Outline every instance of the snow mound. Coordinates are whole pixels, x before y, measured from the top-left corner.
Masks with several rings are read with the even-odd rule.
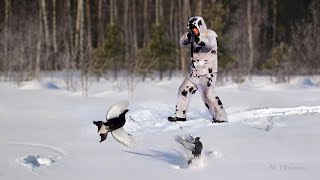
[[[304,87],[317,87],[317,85],[315,81],[309,78],[304,78],[301,82],[301,86]]]
[[[53,158],[49,157],[43,157],[36,155],[38,156],[31,155],[29,155],[21,159],[18,159],[17,162],[24,166],[28,167],[32,169],[37,168],[44,166],[50,166],[56,161]]]
[[[301,78],[296,78],[292,80],[292,83],[295,87],[300,88],[317,88],[319,83],[320,82],[317,82],[316,78],[310,77],[299,77]]]
[[[213,158],[224,160],[225,159],[223,154],[221,152],[208,150],[209,151],[205,151],[205,155],[208,157],[215,157]]]
[[[45,82],[33,81],[29,81],[27,82],[22,82],[20,88],[20,89],[31,90],[48,89],[60,89],[57,85],[51,82]]]
[[[12,156],[8,158],[13,159],[9,161],[12,163],[10,163],[12,167],[22,167],[26,170],[36,174],[41,174],[47,172],[47,170],[54,168],[59,167],[64,163],[64,158],[67,154],[64,150],[58,147],[56,147],[44,144],[30,143],[12,142],[8,142],[8,150],[11,152]]]

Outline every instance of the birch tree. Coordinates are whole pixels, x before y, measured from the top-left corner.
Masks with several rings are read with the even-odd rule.
[[[180,35],[182,35],[185,31],[185,25],[190,17],[191,17],[191,13],[190,2],[188,1],[183,1],[183,7],[180,16],[181,14],[181,18],[180,21],[184,24],[183,29],[181,27]],[[185,50],[187,49],[182,47],[181,50],[180,62],[181,66],[182,73],[185,74],[187,73],[187,66],[189,59],[186,57],[190,57],[186,54],[190,51]]]
[[[38,35],[37,50],[36,54],[35,71],[35,75],[36,79],[40,80],[40,71],[41,63],[40,65],[41,52],[43,31],[43,23],[42,25],[43,20],[41,4],[39,2],[38,17]]]
[[[91,33],[92,35],[91,28],[91,19],[90,0],[86,0],[86,9],[87,25],[87,36],[88,48],[89,52],[91,52],[92,46],[92,37]]]
[[[50,50],[49,28],[48,21],[47,11],[46,6],[46,2],[45,0],[41,0],[41,6],[43,18],[43,22],[45,35],[45,45],[46,49],[45,54],[45,70],[48,70],[48,61]]]
[[[56,0],[52,0],[52,9],[53,7],[52,12],[53,12],[52,15],[52,33],[53,45],[54,53],[57,53],[58,52],[57,37],[57,30],[56,15],[57,17],[56,12]]]
[[[247,17],[248,29],[248,38],[249,51],[248,68],[247,76],[248,74],[250,78],[253,66],[253,55],[254,51],[253,46],[253,41],[252,22],[252,15],[251,4],[251,0],[247,0]]]
[[[103,11],[103,5],[104,0],[99,0],[98,5],[98,45],[101,45],[103,43],[104,37],[103,19],[103,15],[102,17]]]
[[[143,46],[146,47],[148,43],[149,37],[150,39],[149,35],[149,31],[148,16],[148,0],[144,0],[143,13],[143,24],[144,30],[143,37],[144,35],[143,39],[144,37],[143,42]]]
[[[8,65],[10,61],[9,58],[8,54],[9,38],[9,19],[11,7],[11,0],[5,0],[5,13],[4,30],[4,52],[2,68],[6,71],[8,70]]]

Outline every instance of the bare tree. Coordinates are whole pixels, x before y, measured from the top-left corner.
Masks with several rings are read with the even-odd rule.
[[[161,0],[155,0],[155,22],[156,26],[159,26],[160,24],[160,17],[159,6],[160,2],[159,1]]]
[[[163,19],[163,1],[161,0],[159,0],[159,13],[160,21],[164,20]]]
[[[74,38],[73,25],[73,21],[71,13],[71,3],[70,1],[66,1],[66,14],[68,21],[67,20],[68,27],[67,25],[69,32],[68,30],[68,35],[65,35],[69,37],[68,40],[69,41],[64,41],[69,43],[65,46],[70,48],[68,52],[70,52],[68,54],[72,56],[68,58],[68,59],[72,57],[72,60],[74,56],[75,58],[74,42]]]
[[[173,26],[174,32],[174,39],[177,40],[180,38],[180,23],[181,25],[180,19],[181,3],[180,1],[176,2],[174,1],[170,1],[176,3],[171,5],[175,5],[174,18],[174,28]],[[180,69],[180,55],[181,57],[180,50],[181,49],[180,47],[176,45],[175,52],[175,63],[176,71],[177,73]]]
[[[48,19],[46,6],[46,2],[45,0],[41,0],[41,5],[42,5],[41,9],[42,9],[43,20],[45,36],[45,45],[46,49],[45,58],[45,70],[48,70],[48,60],[50,51],[50,47],[49,30]]]
[[[4,71],[7,71],[9,67],[8,67],[10,62],[8,54],[9,48],[9,23],[11,7],[11,0],[5,0],[5,10],[4,27],[4,54],[3,56],[2,67]]]
[[[124,17],[123,21],[124,33],[125,43],[126,41],[125,46],[125,61],[128,62],[129,60],[129,36],[128,27],[129,7],[129,0],[124,0],[124,11],[123,15],[124,13],[123,19]]]
[[[310,19],[304,19],[299,23],[296,26],[292,34],[292,41],[293,55],[292,57],[295,64],[294,70],[299,72],[303,74],[311,75],[320,74],[319,56],[320,57],[320,18],[320,5],[316,1],[311,4],[310,9],[311,16]]]
[[[272,8],[273,13],[272,16],[272,46],[274,47],[276,45],[277,29],[277,0],[273,0],[272,3],[273,1]]]
[[[181,17],[180,22],[181,22],[184,24],[180,27],[185,27],[186,22],[187,22],[191,15],[190,1],[183,1],[183,7],[180,16]],[[180,60],[182,73],[185,74],[187,73],[187,66],[188,62],[187,55],[188,52],[185,47],[184,49],[182,46],[180,53],[181,52]],[[185,29],[180,28],[180,35],[182,35],[185,31]]]
[[[52,9],[53,7],[52,14],[52,33],[53,45],[54,53],[57,53],[58,52],[57,37],[57,30],[56,15],[57,17],[56,12],[56,0],[52,0]]]
[[[78,0],[77,11],[76,29],[75,46],[78,56],[80,64],[81,63],[83,59],[82,54],[83,56],[83,33],[84,35],[83,28],[83,0]]]
[[[104,37],[103,19],[102,13],[103,15],[103,10],[104,0],[99,0],[98,5],[98,45],[101,45],[103,41]]]
[[[169,37],[173,39],[174,39],[174,15],[175,5],[174,7],[175,1],[170,1],[170,6],[169,21],[169,27],[170,25],[169,33]]]
[[[136,54],[137,52],[138,47],[137,32],[137,21],[136,6],[136,2],[137,1],[133,0],[132,13],[132,24],[133,28],[132,26],[133,32],[133,53]]]
[[[43,20],[42,11],[41,7],[42,7],[40,3],[39,2],[38,19],[38,23],[39,31],[38,35],[37,50],[36,54],[35,71],[35,75],[36,79],[40,80],[40,70],[41,66],[40,62],[42,61],[40,61],[41,55],[41,50],[43,31],[43,26],[42,24]]]
[[[56,0],[52,0],[52,35],[53,53],[51,54],[49,59],[50,59],[52,66],[53,64],[53,69],[51,69],[51,80],[53,80],[53,72],[57,70],[58,68],[58,60],[59,62],[58,55],[59,57],[58,52],[57,35],[57,20],[56,22],[57,17],[57,13],[56,5],[57,7]]]
[[[137,42],[136,35],[133,38],[133,42],[134,42],[132,47],[130,51],[130,42],[131,42],[129,34],[130,29],[129,16],[130,18],[129,11],[129,0],[125,0],[124,3],[124,17],[123,21],[125,45],[125,59],[124,66],[127,74],[126,79],[128,91],[128,95],[133,98],[134,81],[135,65],[135,61],[137,53]],[[136,20],[135,17],[132,17],[134,22],[133,23],[133,30],[136,34]],[[132,8],[134,8],[133,13],[134,15],[135,13],[135,7]]]
[[[110,0],[110,6],[109,11],[110,9],[110,16],[109,14],[110,18],[110,24],[111,26],[114,25],[114,21],[115,23],[114,18],[114,0]]]
[[[143,46],[146,47],[148,43],[149,37],[149,32],[148,17],[148,0],[144,0],[143,16],[144,30],[144,35]]]
[[[247,76],[248,74],[250,78],[251,76],[253,65],[253,55],[254,51],[253,44],[253,33],[252,29],[253,25],[252,23],[252,19],[251,0],[247,0],[247,13],[248,29],[248,41],[250,53],[249,54],[249,62]]]
[[[75,61],[76,55],[74,43],[73,24],[73,20],[71,14],[71,3],[69,0],[65,2],[64,16],[65,20],[65,31],[63,34],[63,42],[64,44],[65,52],[61,58],[64,65],[64,70],[63,68],[64,75],[64,79],[66,86],[67,90],[71,90],[76,91],[77,87],[76,88],[76,83],[74,77],[74,75],[76,71]]]
[[[91,17],[90,4],[90,0],[86,0],[86,13],[87,17],[86,15],[87,19],[87,37],[88,45],[88,49],[91,53],[92,46],[92,42],[91,29]]]
[[[88,36],[85,36],[84,19],[84,14],[85,16],[84,9],[84,1],[82,0],[78,0],[77,14],[76,33],[77,36],[76,41],[79,44],[76,44],[79,59],[80,69],[81,86],[83,94],[83,96],[88,96],[89,85],[90,65],[90,58],[91,54],[89,48],[90,48],[88,44],[89,41]]]
[[[197,0],[196,2],[195,15],[200,16],[202,16],[202,0]]]

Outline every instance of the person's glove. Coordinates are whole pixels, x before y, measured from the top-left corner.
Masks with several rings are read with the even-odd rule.
[[[194,31],[189,31],[191,32],[188,32],[187,36],[188,40],[190,43],[195,43],[193,42],[199,43],[200,39],[198,35],[197,37],[193,32]]]
[[[200,40],[199,36],[195,36],[194,41],[198,44]]]
[[[192,33],[191,31],[187,33],[188,42],[193,43],[191,42],[192,38],[191,40],[193,34]]]

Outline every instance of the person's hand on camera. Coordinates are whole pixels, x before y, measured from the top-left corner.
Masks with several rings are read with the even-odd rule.
[[[195,26],[189,33],[188,31],[187,37],[189,42],[193,43],[194,42],[199,43],[200,40],[199,35],[200,35],[199,31]],[[193,35],[193,40],[192,38]]]

